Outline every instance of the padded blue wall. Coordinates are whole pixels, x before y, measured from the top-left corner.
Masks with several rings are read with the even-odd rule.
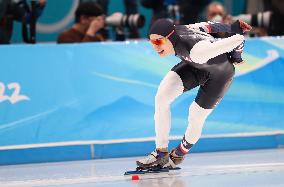
[[[63,145],[67,142],[82,141],[102,141],[119,142],[123,139],[130,142],[134,139],[154,137],[154,97],[159,83],[168,70],[180,61],[175,57],[160,59],[147,42],[129,42],[127,43],[107,43],[56,45],[57,44],[34,45],[0,46],[1,56],[0,81],[0,149],[4,150],[16,148],[20,149],[31,146],[39,147],[43,144],[54,143],[54,146]],[[220,104],[208,119],[203,132],[203,136],[215,136],[240,133],[252,133],[283,132],[284,128],[283,116],[284,112],[284,60],[284,40],[280,38],[265,38],[261,39],[248,39],[245,49],[244,58],[248,63],[237,67],[236,77],[229,91]],[[181,96],[172,106],[173,121],[171,135],[182,136],[187,126],[188,107],[195,97],[196,89]],[[273,147],[281,146],[283,138],[277,135],[278,143],[272,143]],[[119,156],[135,155],[139,153],[129,149],[127,154]],[[196,148],[196,151],[208,148],[207,146]],[[95,155],[102,150],[95,147]],[[0,151],[0,160],[6,160],[1,157],[4,153]],[[92,152],[91,148],[87,146],[88,154]],[[107,154],[98,157],[108,157],[111,155]],[[85,143],[88,145],[92,145],[97,143]],[[220,143],[220,147],[228,145]],[[105,145],[103,142],[98,145]],[[86,158],[91,158],[89,154]]]

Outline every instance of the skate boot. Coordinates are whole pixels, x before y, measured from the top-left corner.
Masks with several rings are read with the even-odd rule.
[[[185,156],[189,151],[192,147],[193,145],[186,141],[185,136],[184,136],[180,144],[170,152],[170,162],[172,166],[180,164],[184,159]]]
[[[177,165],[181,163],[182,163],[182,162],[184,159],[185,155],[178,155],[176,152],[177,148],[173,149],[170,153],[169,158],[170,156],[170,161],[171,165],[173,168]],[[173,163],[173,164],[171,163],[172,161]]]
[[[140,160],[136,161],[137,166],[143,168],[149,168],[159,166],[157,167],[162,167],[169,162],[169,154],[167,150],[168,149],[157,149],[151,153],[146,157]]]

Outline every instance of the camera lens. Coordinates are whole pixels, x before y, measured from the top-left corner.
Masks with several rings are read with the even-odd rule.
[[[111,26],[120,27],[136,28],[140,28],[144,26],[145,22],[145,17],[143,15],[137,14],[123,15],[119,13],[119,14],[116,13],[106,18],[106,24]]]
[[[139,28],[143,27],[145,23],[145,19],[144,16],[138,15],[140,14],[135,14],[127,16],[127,23],[126,23],[128,27],[135,28]]]

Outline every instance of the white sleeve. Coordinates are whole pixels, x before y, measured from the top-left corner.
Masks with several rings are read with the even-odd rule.
[[[215,57],[221,54],[232,51],[235,48],[241,44],[244,40],[244,36],[239,34],[237,34],[230,37],[219,40],[211,43],[210,41],[204,40],[199,42],[194,45],[190,52],[190,57],[193,62],[201,64],[205,63],[210,59]]]

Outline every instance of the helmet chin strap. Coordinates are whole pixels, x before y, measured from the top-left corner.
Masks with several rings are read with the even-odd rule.
[[[170,35],[172,36],[168,36],[170,37],[168,38],[171,42],[174,48],[175,48],[178,42],[179,38],[179,37],[176,32],[175,29],[174,32]]]

